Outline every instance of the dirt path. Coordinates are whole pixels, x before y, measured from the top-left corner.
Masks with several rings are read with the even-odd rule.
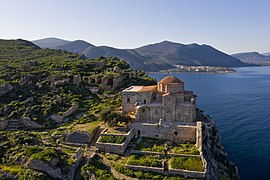
[[[101,157],[103,162],[108,168],[116,179],[127,180],[137,180],[136,178],[132,178],[120,173],[113,168],[111,162],[107,160],[104,156],[99,154],[100,158]]]

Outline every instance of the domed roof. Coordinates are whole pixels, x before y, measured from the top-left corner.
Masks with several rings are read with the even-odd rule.
[[[184,83],[182,81],[174,76],[168,76],[164,78],[158,83],[164,84],[177,83]]]

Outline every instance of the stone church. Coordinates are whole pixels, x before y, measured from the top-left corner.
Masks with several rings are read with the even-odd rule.
[[[176,143],[187,142],[196,143],[197,147],[200,148],[201,136],[201,123],[196,121],[196,96],[193,92],[184,90],[184,82],[173,76],[168,76],[157,83],[157,85],[151,86],[132,86],[122,91],[122,109],[124,113],[135,114],[135,121],[130,126],[137,136],[149,137],[152,138],[165,139]]]
[[[136,118],[135,122],[140,122],[157,123],[161,120],[164,122],[170,122],[174,123],[183,122],[191,122],[195,120],[196,116],[196,95],[194,95],[192,91],[184,91],[184,82],[177,78],[173,76],[168,76],[163,79],[153,86],[132,86],[122,91],[122,97],[123,99],[122,104],[122,108],[124,113],[134,113]]]

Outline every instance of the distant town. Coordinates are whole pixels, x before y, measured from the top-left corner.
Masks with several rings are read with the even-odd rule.
[[[158,73],[202,73],[219,74],[227,74],[237,73],[237,71],[233,69],[224,67],[210,66],[191,66],[177,65],[173,65],[177,68],[172,69],[162,70]]]

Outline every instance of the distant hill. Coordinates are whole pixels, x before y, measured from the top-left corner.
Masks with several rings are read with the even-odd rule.
[[[77,40],[75,41],[74,41],[62,44],[62,45],[55,46],[55,49],[59,49],[68,51],[69,52],[75,53],[79,53],[85,49],[89,47],[95,47],[95,46],[85,41],[81,40]]]
[[[66,40],[55,38],[51,37],[53,38],[48,38],[36,40],[32,41],[33,43],[42,48],[49,48],[54,49],[58,46],[60,46],[68,43],[71,42]]]
[[[186,65],[190,66],[195,65],[221,66],[226,67],[233,67],[246,66],[246,64],[237,59],[214,48],[208,45],[204,45],[192,44],[186,45],[167,41],[159,42],[161,43],[152,44],[133,49],[119,49],[111,47],[105,46],[96,46],[84,41],[79,40],[63,44],[64,45],[55,46],[54,49],[60,49],[75,53],[83,54],[89,58],[96,58],[102,56],[107,57],[111,56],[115,56],[128,62],[131,67],[138,70],[152,71],[156,71],[170,69],[176,67],[173,65]]]
[[[237,58],[246,63],[254,64],[259,65],[270,65],[270,54],[269,56],[261,54],[257,52],[244,52],[246,53],[242,53],[232,54],[233,57]]]
[[[138,53],[146,57],[149,57],[153,63],[159,61],[171,64],[184,65],[198,65],[219,66],[228,67],[241,66],[245,66],[245,64],[239,60],[212,47],[208,45],[204,45],[192,44],[187,45],[166,41],[162,41],[164,42],[144,46],[139,48],[135,49]]]
[[[266,52],[268,53],[263,53],[263,55],[268,56],[270,56],[270,52]]]

